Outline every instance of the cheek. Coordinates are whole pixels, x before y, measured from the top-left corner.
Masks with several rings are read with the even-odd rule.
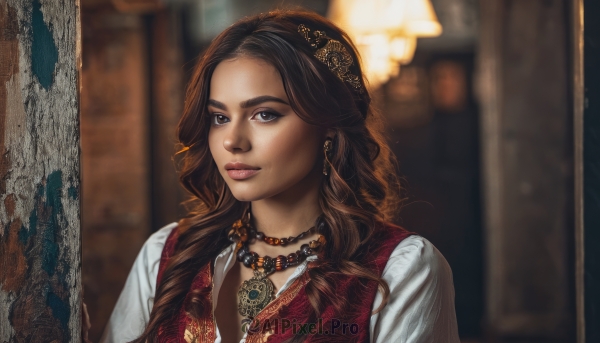
[[[297,174],[305,174],[313,168],[317,160],[319,139],[315,131],[315,128],[302,122],[302,125],[291,125],[284,130],[272,133],[272,135],[264,135],[261,144],[261,155],[266,159],[272,172],[280,172],[293,177],[301,176]]]
[[[224,150],[222,142],[218,132],[210,129],[208,136],[209,150],[212,156],[214,161],[216,162],[217,166],[221,166],[221,161],[224,157],[225,150]]]

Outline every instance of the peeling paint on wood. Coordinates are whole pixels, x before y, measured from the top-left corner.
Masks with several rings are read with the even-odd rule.
[[[32,8],[31,32],[32,38],[32,49],[31,60],[32,64],[31,68],[41,85],[46,89],[53,83],[53,74],[58,58],[58,54],[57,47],[48,26],[44,21],[41,11],[41,5],[39,0],[34,0]]]
[[[57,342],[80,341],[81,268],[80,249],[79,166],[79,103],[78,84],[80,59],[79,30],[79,2],[63,0],[0,0],[0,342]]]

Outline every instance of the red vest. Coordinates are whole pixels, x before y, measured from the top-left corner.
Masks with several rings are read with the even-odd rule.
[[[318,318],[309,318],[312,308],[304,288],[309,279],[306,271],[256,316],[253,323],[248,323],[247,343],[262,342],[276,343],[285,341],[297,334],[305,335],[305,342],[369,342],[369,331],[371,312],[378,285],[375,281],[361,282],[357,277],[344,275],[338,276],[336,293],[353,303],[353,312],[335,313],[333,306],[327,306]],[[216,337],[216,323],[210,310],[202,319],[191,319],[182,308],[179,312],[179,318],[175,325],[168,327],[161,326],[159,330],[159,342],[164,343],[195,343],[214,342]],[[372,236],[374,249],[365,253],[364,264],[376,272],[380,277],[393,250],[403,239],[413,234],[397,226],[390,224]],[[206,296],[204,304],[212,310],[212,261],[201,269],[193,281],[190,290],[203,289]],[[168,238],[162,253],[158,274],[157,285],[159,284],[168,260],[173,253],[178,235],[178,230],[174,229]]]

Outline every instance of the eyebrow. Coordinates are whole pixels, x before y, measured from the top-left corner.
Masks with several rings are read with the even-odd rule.
[[[289,105],[285,100],[272,96],[266,95],[262,95],[264,96],[259,96],[254,98],[243,101],[239,104],[241,108],[246,108],[254,106],[266,102],[276,102],[284,104]],[[208,105],[223,110],[227,110],[227,106],[223,103],[213,99],[208,99]]]

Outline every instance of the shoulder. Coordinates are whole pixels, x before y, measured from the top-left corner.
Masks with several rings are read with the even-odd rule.
[[[414,234],[402,240],[393,250],[383,271],[382,277],[393,282],[399,282],[407,278],[420,276],[424,278],[422,281],[444,280],[452,285],[452,273],[449,265],[444,257],[434,245],[422,236]]]
[[[425,238],[416,234],[412,234],[403,240],[396,246],[391,255],[390,258],[405,258],[415,263],[438,263],[444,261],[445,263],[445,259],[433,244]]]
[[[430,241],[423,237],[402,227],[390,222],[385,222],[381,228],[380,232],[382,233],[377,240],[381,243],[391,243],[386,250],[388,259],[383,271],[383,275],[393,272],[397,272],[412,268],[421,270],[423,269],[435,272],[442,271],[451,271],[448,263],[440,252]]]
[[[148,279],[152,284],[152,290],[154,290],[156,278],[157,278],[163,249],[171,232],[177,228],[178,223],[174,222],[163,227],[151,235],[144,243],[136,259],[132,268],[132,273],[135,273]]]
[[[176,221],[165,226],[158,230],[149,237],[144,244],[141,249],[138,258],[145,258],[147,262],[155,261],[160,259],[163,249],[169,236],[174,229],[177,228],[178,224]]]
[[[146,241],[144,245],[146,246],[159,247],[163,247],[168,237],[175,228],[177,228],[178,224],[177,222],[173,222],[161,228],[151,235]]]
[[[387,282],[390,292],[387,304],[379,313],[371,315],[371,341],[376,343],[389,342],[415,343],[444,342],[459,343],[454,304],[454,289],[451,269],[445,259],[432,243],[419,235],[411,235],[400,242],[392,252],[382,274],[382,278]],[[373,304],[373,309],[378,308],[382,301],[382,296],[378,291]]]
[[[139,336],[149,321],[149,317],[153,304],[157,277],[163,248],[171,232],[177,227],[177,223],[172,223],[160,229],[149,237],[143,245],[139,252],[128,276],[126,282],[115,306],[100,342],[104,343],[115,342],[128,342]]]

